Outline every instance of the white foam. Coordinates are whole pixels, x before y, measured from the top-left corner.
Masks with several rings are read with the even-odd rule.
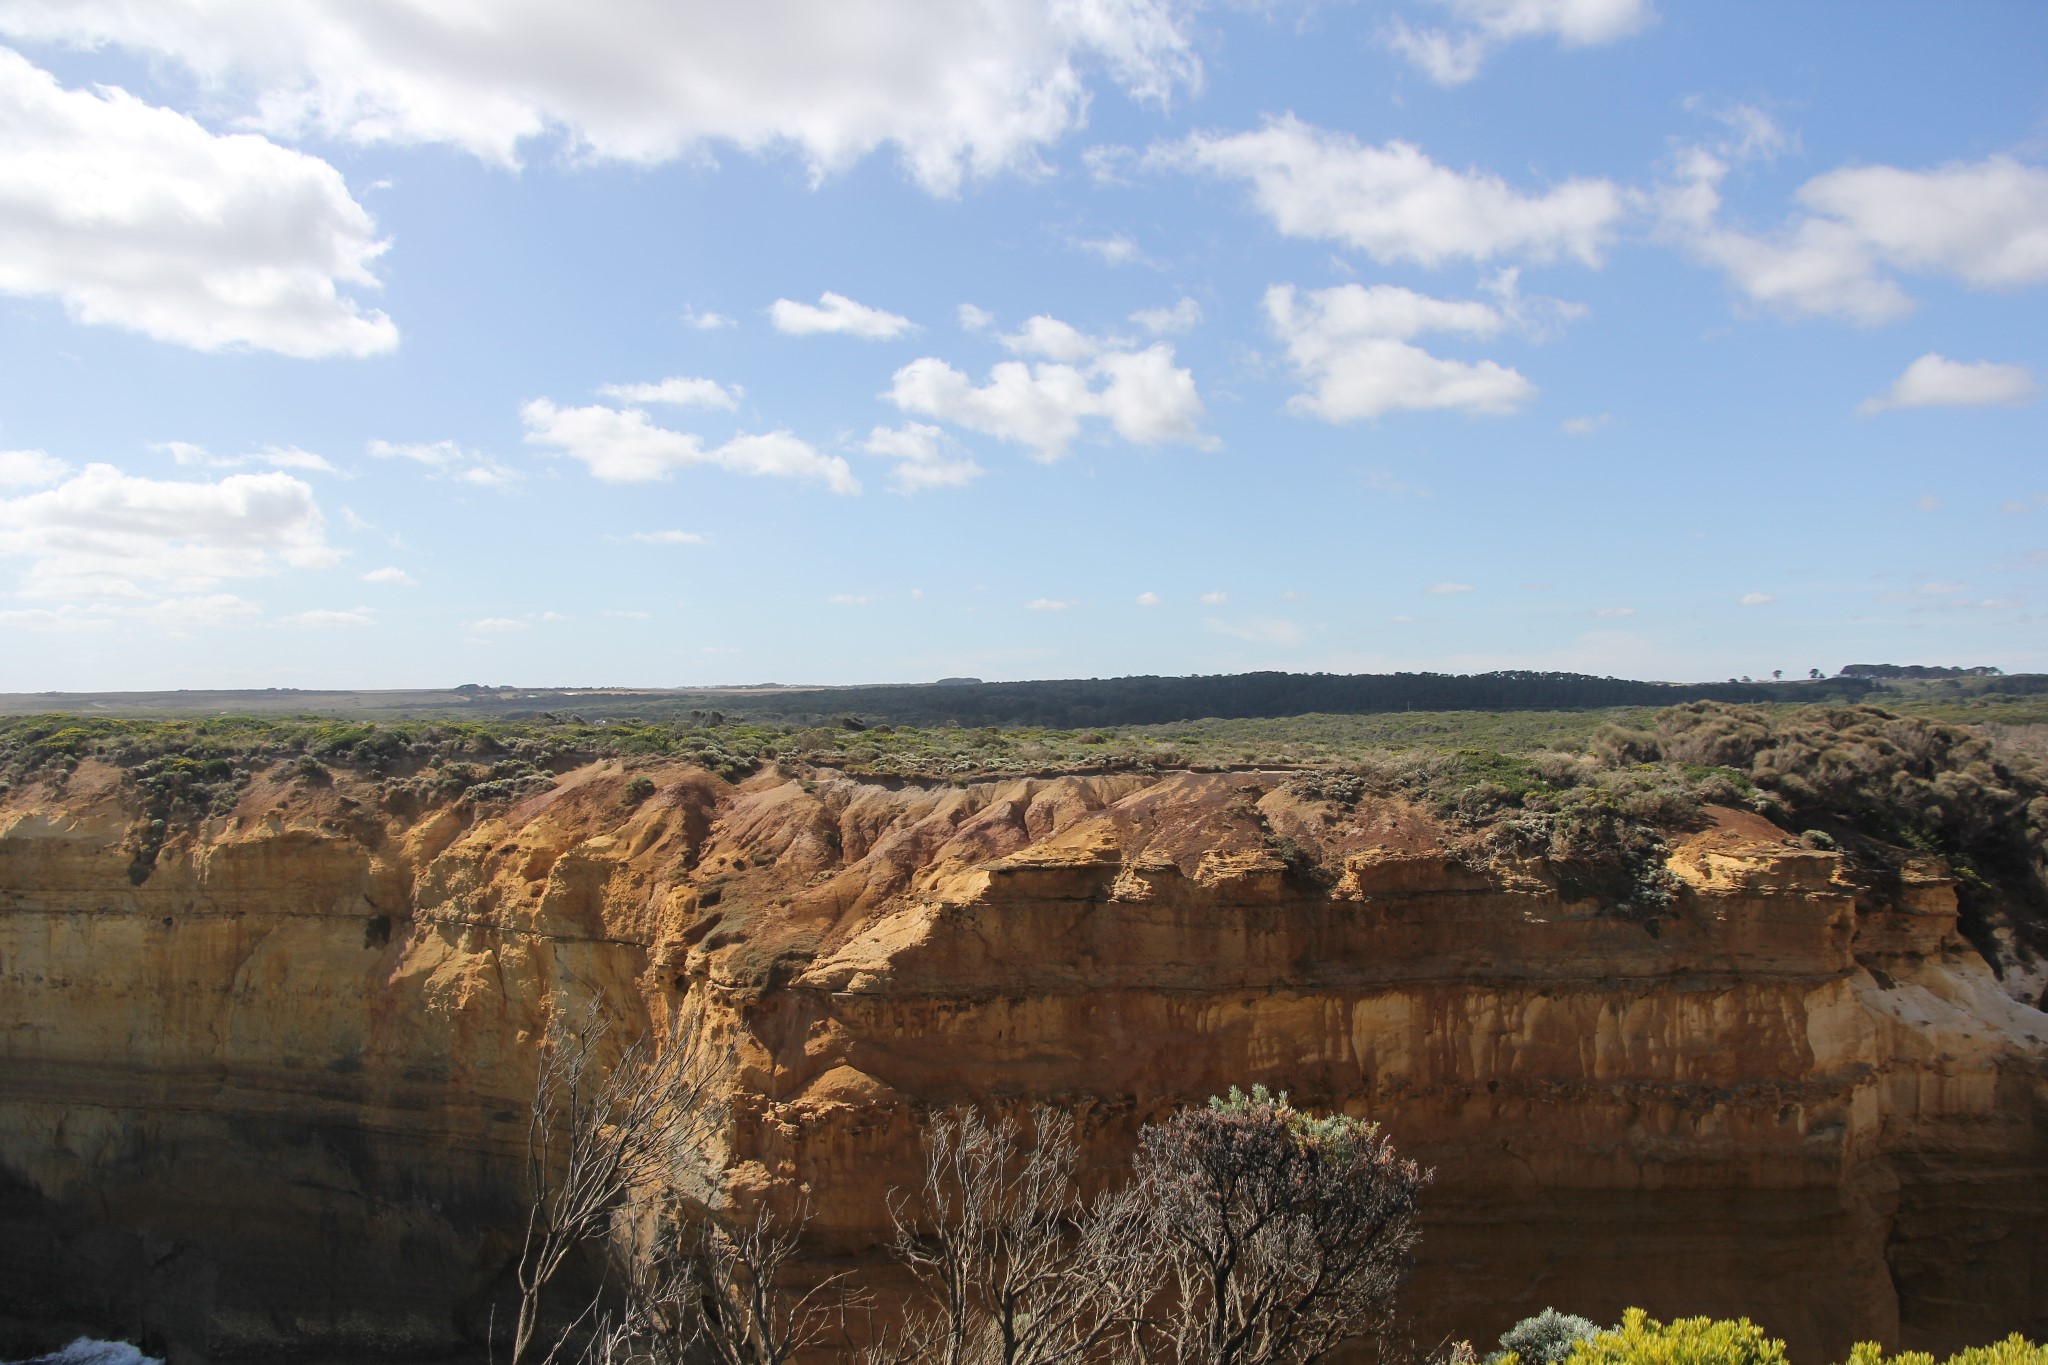
[[[129,1343],[80,1337],[57,1351],[17,1365],[163,1365],[162,1360],[144,1355],[137,1347]]]

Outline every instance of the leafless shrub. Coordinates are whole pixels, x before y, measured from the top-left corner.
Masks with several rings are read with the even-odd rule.
[[[1137,1203],[1128,1191],[1085,1205],[1075,1181],[1077,1156],[1072,1115],[1039,1106],[1031,1111],[1028,1148],[1012,1118],[991,1122],[969,1108],[938,1116],[929,1131],[926,1177],[916,1197],[892,1197],[896,1255],[918,1282],[925,1301],[907,1313],[901,1338],[882,1358],[947,1365],[1068,1365],[1101,1357],[1118,1335],[1132,1328],[1145,1293],[1132,1235],[1137,1225]]]
[[[616,1213],[641,1191],[672,1184],[687,1165],[698,1163],[724,1115],[711,1090],[721,1066],[693,1025],[680,1018],[662,1034],[640,1038],[622,1047],[609,1069],[600,1064],[611,1023],[596,1001],[579,1016],[555,1012],[544,1031],[527,1135],[528,1210],[516,1276],[520,1295],[510,1365],[522,1365],[534,1351],[547,1289],[573,1252],[608,1235]],[[594,1299],[555,1339],[542,1361],[553,1362],[599,1306]]]

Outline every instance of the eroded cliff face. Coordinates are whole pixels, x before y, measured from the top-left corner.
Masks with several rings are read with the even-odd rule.
[[[869,1257],[887,1229],[886,1190],[916,1178],[922,1114],[958,1102],[1075,1107],[1096,1181],[1115,1178],[1141,1124],[1234,1084],[1266,1083],[1306,1105],[1372,1116],[1436,1173],[1411,1301],[1423,1336],[1489,1336],[1547,1303],[1602,1319],[1638,1303],[1659,1314],[1749,1314],[1810,1360],[1834,1358],[1859,1336],[1943,1349],[2015,1329],[2048,1336],[2048,1016],[2012,1001],[1956,933],[1947,870],[1929,860],[1876,888],[1752,814],[1723,810],[1670,854],[1683,890],[1665,913],[1632,919],[1569,897],[1542,862],[1460,860],[1430,816],[1398,802],[1340,808],[1290,797],[1276,773],[1040,777],[960,787],[852,782],[824,771],[764,773],[736,787],[685,766],[594,764],[510,809],[386,807],[368,784],[258,778],[233,814],[171,839],[139,885],[130,876],[134,816],[112,770],[86,763],[64,788],[11,792],[0,810],[0,1313],[21,1339],[78,1328],[152,1337],[218,1355],[447,1349],[481,1333],[510,1261],[534,1042],[549,1008],[600,997],[636,1027],[686,1011],[737,1048],[728,1139],[740,1198],[808,1188],[821,1255]],[[624,804],[628,775],[652,778],[652,798]]]

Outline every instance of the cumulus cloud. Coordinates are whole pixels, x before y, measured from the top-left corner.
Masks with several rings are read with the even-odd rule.
[[[1700,260],[1721,270],[1749,301],[1789,315],[1832,317],[1868,326],[1893,321],[1912,311],[1914,302],[1896,276],[1903,273],[1950,278],[1975,289],[2001,289],[2048,283],[2048,170],[2002,155],[1918,171],[1882,165],[1836,169],[1807,181],[1794,195],[1801,208],[1770,232],[1751,232],[1723,222],[1722,183],[1756,143],[1753,137],[1712,148],[1691,146],[1678,157],[1673,177],[1654,195],[1663,234]]]
[[[1043,314],[1030,317],[1017,332],[998,337],[999,342],[1011,353],[1069,363],[1084,361],[1096,356],[1104,347],[1105,342],[1088,336],[1070,324]]]
[[[1225,591],[1213,590],[1202,593],[1198,600],[1203,604],[1212,606],[1226,604],[1229,599],[1229,594]]]
[[[1588,614],[1597,618],[1628,618],[1637,615],[1637,609],[1628,607],[1607,607],[1593,610]]]
[[[1874,397],[1859,405],[1858,412],[1866,415],[1898,408],[1941,406],[1974,406],[2017,405],[2031,401],[2038,393],[2038,385],[2027,366],[1983,361],[1961,363],[1931,352],[1914,360],[1882,396]]]
[[[658,403],[687,408],[735,410],[745,391],[738,384],[724,385],[707,378],[671,377],[654,383],[608,384],[599,387],[600,394],[629,403]]]
[[[310,486],[285,472],[231,475],[213,483],[165,481],[134,477],[106,464],[93,464],[55,487],[0,501],[0,556],[26,559],[21,591],[25,596],[76,600],[109,599],[141,600],[153,593],[200,593],[228,580],[268,576],[289,568],[331,567],[341,556],[325,542],[324,521]]]
[[[406,460],[424,467],[432,477],[500,489],[508,489],[520,480],[521,474],[482,452],[465,447],[451,440],[422,443],[396,443],[377,439],[369,442],[366,449],[373,458]]]
[[[289,4],[220,4],[197,0],[13,0],[0,11],[0,31],[31,40],[115,46],[182,65],[216,91],[249,93],[248,117],[274,132],[318,134],[362,143],[445,144],[498,164],[516,167],[528,142],[557,133],[579,156],[651,164],[731,145],[753,152],[795,151],[817,179],[892,146],[913,178],[933,193],[952,194],[966,178],[1037,167],[1040,150],[1084,123],[1094,76],[1105,75],[1140,100],[1162,105],[1202,78],[1179,4],[1166,0],[1056,4],[1010,0],[939,6],[896,0],[803,0],[739,8],[639,0],[566,7],[548,0],[502,0],[487,13],[420,0],[302,0]]]
[[[1535,396],[1536,388],[1518,372],[1489,360],[1469,362],[1438,357],[1411,343],[1412,338],[1427,332],[1449,332],[1484,338],[1499,334],[1509,322],[1497,308],[1481,302],[1438,299],[1395,286],[1350,284],[1302,294],[1289,284],[1269,288],[1264,305],[1273,334],[1285,344],[1290,362],[1308,389],[1289,400],[1288,410],[1334,423],[1374,417],[1396,410],[1457,410],[1485,414],[1510,414]]]
[[[512,618],[498,617],[489,617],[466,623],[464,628],[474,635],[501,635],[524,631],[531,628],[527,622]]]
[[[1159,308],[1139,310],[1130,314],[1130,320],[1154,335],[1174,335],[1190,331],[1202,321],[1203,313],[1199,303],[1192,298],[1182,297],[1170,308]]]
[[[957,443],[939,427],[913,422],[899,428],[875,427],[861,448],[868,453],[895,460],[891,488],[905,494],[933,488],[963,487],[986,472],[983,468],[959,452]]]
[[[735,319],[714,311],[699,311],[693,308],[686,308],[681,316],[681,320],[688,326],[701,330],[709,331],[732,327],[736,325]]]
[[[1034,612],[1063,612],[1079,605],[1078,601],[1046,598],[1041,597],[1025,603],[1025,609]]]
[[[1560,429],[1567,434],[1577,436],[1585,436],[1593,434],[1613,423],[1614,419],[1608,412],[1565,419],[1560,425]]]
[[[1123,439],[1142,445],[1175,442],[1207,447],[1215,443],[1199,430],[1205,411],[1190,370],[1176,366],[1173,348],[1161,342],[1143,350],[1105,349],[1113,343],[1089,338],[1057,318],[1038,316],[1002,342],[1022,354],[1068,356],[1068,360],[998,362],[981,386],[943,360],[925,356],[897,370],[886,398],[901,409],[1031,447],[1036,457],[1047,462],[1061,458],[1089,418],[1102,419]]]
[[[370,267],[386,245],[334,166],[251,133],[217,136],[183,114],[151,106],[118,89],[69,90],[15,52],[0,47],[0,293],[58,299],[79,323],[114,326],[205,351],[247,348],[301,357],[368,356],[396,348],[398,329],[384,313],[365,309],[342,291],[378,287]]]
[[[1453,595],[1473,592],[1473,585],[1465,583],[1449,581],[1435,583],[1424,590],[1431,595]]]
[[[528,402],[520,408],[528,443],[551,448],[582,463],[593,476],[604,482],[633,483],[663,480],[679,468],[711,467],[745,475],[818,481],[840,494],[859,494],[861,486],[842,457],[824,455],[786,429],[762,434],[741,433],[721,445],[707,446],[699,436],[655,426],[639,408],[616,409],[599,405],[563,408],[544,398]]]
[[[1453,19],[1453,27],[1416,27],[1397,17],[1385,33],[1386,44],[1441,85],[1452,86],[1470,81],[1500,48],[1517,41],[1548,36],[1567,48],[1604,45],[1636,34],[1655,16],[1649,0],[1435,0]]]
[[[57,481],[70,471],[66,463],[39,450],[0,450],[0,489],[11,489],[41,487]]]
[[[1778,600],[1775,595],[1762,592],[1750,592],[1738,598],[1738,605],[1745,607],[1754,607],[1773,603]]]
[[[843,295],[828,291],[821,295],[818,305],[805,304],[786,299],[777,299],[768,309],[771,322],[778,331],[793,335],[844,334],[870,339],[892,339],[912,330],[913,325],[908,318],[859,303]]]
[[[403,569],[393,566],[387,566],[370,571],[362,575],[362,582],[388,586],[415,586],[415,580]]]
[[[996,319],[993,313],[970,303],[961,303],[957,309],[957,318],[959,326],[964,330],[975,332],[983,331],[994,325]]]
[[[1456,259],[1483,261],[1510,256],[1545,262],[1566,256],[1596,266],[1627,209],[1623,192],[1607,179],[1573,179],[1538,193],[1522,193],[1494,174],[1443,167],[1410,142],[1365,145],[1349,134],[1320,129],[1290,115],[1269,121],[1261,130],[1230,135],[1199,134],[1154,151],[1153,162],[1249,182],[1254,201],[1284,235],[1343,243],[1383,263],[1405,262],[1434,267]]]
[[[1135,599],[1135,604],[1144,607],[1154,607],[1162,604],[1162,598],[1155,592],[1148,591],[1139,593]]]

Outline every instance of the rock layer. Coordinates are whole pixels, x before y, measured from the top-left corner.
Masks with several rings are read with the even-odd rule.
[[[168,840],[146,880],[131,880],[133,813],[112,770],[86,764],[62,790],[14,791],[0,807],[0,1273],[7,1327],[29,1344],[75,1328],[142,1337],[213,1355],[449,1350],[481,1333],[508,1268],[534,1041],[548,1010],[599,996],[634,1028],[686,1011],[737,1046],[728,1141],[737,1191],[809,1194],[821,1255],[876,1257],[889,1188],[915,1179],[922,1114],[955,1103],[1072,1105],[1095,1182],[1116,1179],[1141,1124],[1234,1084],[1266,1083],[1306,1105],[1371,1116],[1435,1172],[1411,1302],[1422,1338],[1490,1336],[1546,1303],[1605,1319],[1636,1303],[1658,1314],[1749,1314],[1810,1360],[1836,1358],[1858,1337],[1939,1350],[2017,1330],[2048,1336],[2048,1016],[2013,1002],[1959,937],[1947,869],[1924,859],[1888,887],[1859,886],[1838,859],[1736,810],[1673,843],[1677,899],[1649,918],[1573,900],[1543,862],[1463,859],[1428,813],[1391,801],[1341,808],[1291,797],[1275,773],[1055,777],[938,787],[855,782],[826,772],[766,772],[736,787],[684,767],[638,766],[657,792],[629,806],[620,765],[592,764],[512,808],[388,807],[370,784],[258,778],[235,813]]]

